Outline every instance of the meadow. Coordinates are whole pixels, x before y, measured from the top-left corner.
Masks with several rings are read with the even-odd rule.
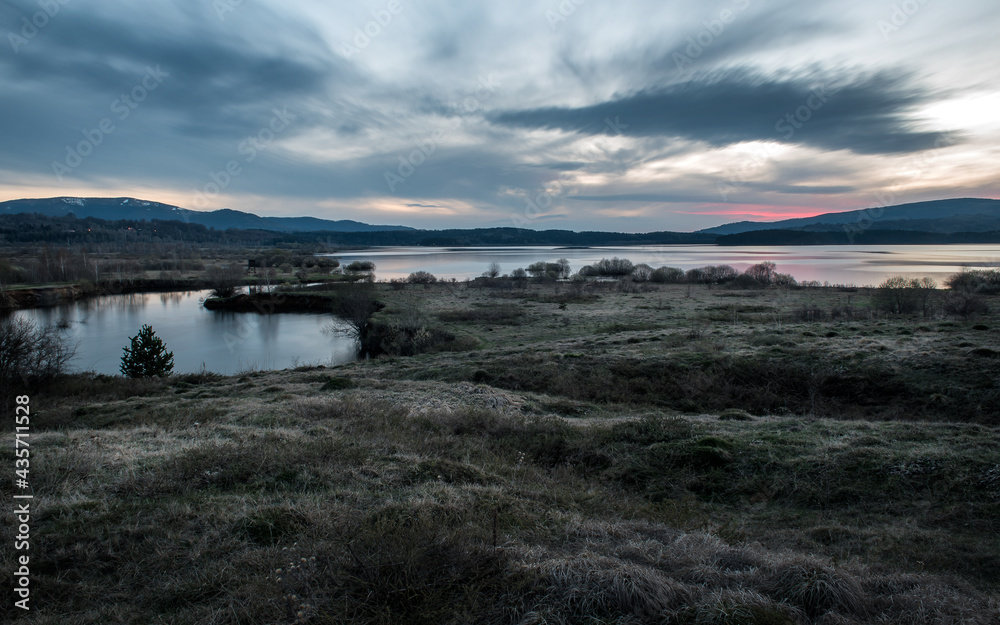
[[[1000,623],[1000,375],[1000,296],[981,295],[991,312],[946,315],[946,293],[936,290],[917,312],[889,313],[873,289],[842,287],[723,288],[719,286],[598,281],[588,283],[480,280],[469,283],[372,285],[381,306],[365,330],[382,355],[333,368],[313,365],[282,371],[247,371],[227,377],[205,372],[142,380],[78,373],[32,394],[33,510],[32,578],[35,607],[29,615],[4,603],[2,617],[10,623],[300,623],[721,624]],[[5,584],[12,584],[13,556],[5,550],[0,567]],[[4,509],[3,540],[12,540],[13,515]],[[2,463],[13,466],[13,450],[5,446]]]

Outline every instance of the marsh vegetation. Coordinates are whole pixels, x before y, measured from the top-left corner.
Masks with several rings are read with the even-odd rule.
[[[779,286],[621,280],[553,281],[486,277],[469,283],[433,281],[358,286],[359,317],[381,342],[382,356],[333,368],[311,367],[225,377],[206,372],[149,379],[86,375],[66,376],[32,396],[36,491],[34,580],[44,603],[29,621],[5,606],[4,619],[28,623],[164,622],[179,623],[612,623],[701,624],[998,623],[1000,484],[1000,320],[998,295],[983,287],[936,289],[909,311],[891,311],[878,288]],[[965,293],[983,304],[969,316],[949,312],[950,298]]]

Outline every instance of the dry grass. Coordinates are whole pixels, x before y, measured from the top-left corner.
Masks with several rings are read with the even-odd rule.
[[[422,296],[427,316],[499,300],[524,309],[521,326],[457,318],[485,347],[479,351],[366,361],[330,370],[317,368],[226,377],[203,374],[141,384],[83,375],[33,397],[32,579],[36,610],[28,616],[6,604],[0,611],[4,622],[80,625],[87,623],[468,623],[775,624],[1000,623],[996,572],[1000,567],[1000,438],[996,422],[962,418],[963,397],[990,397],[996,377],[970,350],[998,347],[996,333],[945,320],[928,320],[925,329],[889,320],[776,326],[771,313],[744,308],[736,322],[711,320],[720,291],[657,291],[576,298],[562,310],[552,286],[521,293],[439,287],[388,293],[393,297]],[[875,402],[849,415],[832,411],[829,377],[800,403],[776,381],[769,390],[788,410],[759,410],[730,392],[731,404],[704,411],[714,381],[691,375],[687,413],[640,394],[643,367],[678,359],[694,370],[718,351],[751,364],[766,355],[802,367],[810,353],[823,353],[831,369],[867,361],[898,377],[957,385],[954,391],[908,382],[922,406],[856,391]],[[753,305],[795,310],[803,292],[754,295]],[[1,583],[12,584],[11,552],[0,555]],[[595,399],[591,386],[628,386],[627,390]],[[827,308],[842,295],[825,291],[808,295]],[[4,510],[0,540],[10,541],[14,518]],[[586,370],[600,362],[611,364],[606,379]],[[617,323],[657,327],[596,332]],[[4,448],[0,462],[12,465],[12,449]],[[692,323],[703,329],[701,338],[688,338]],[[488,384],[470,381],[477,370]]]

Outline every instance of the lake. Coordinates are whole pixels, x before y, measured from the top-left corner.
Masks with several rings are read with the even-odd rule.
[[[253,313],[211,312],[200,305],[208,291],[107,296],[59,307],[15,312],[44,326],[62,324],[70,338],[78,343],[77,354],[70,367],[117,375],[122,351],[144,323],[151,325],[175,356],[175,372],[194,372],[203,368],[228,375],[246,369],[279,369],[308,364],[339,364],[356,359],[355,343],[342,334],[325,331],[330,324],[344,325],[330,315],[290,313],[264,316]],[[417,270],[429,271],[440,278],[463,280],[481,275],[493,261],[500,264],[504,273],[538,262],[568,258],[573,271],[604,258],[616,256],[657,267],[666,265],[688,269],[707,265],[728,264],[742,270],[752,264],[766,260],[775,262],[779,271],[792,274],[799,280],[814,280],[836,284],[875,285],[892,275],[935,278],[938,282],[964,268],[1000,267],[1000,245],[924,246],[884,246],[720,247],[704,245],[575,248],[543,247],[481,248],[381,248],[335,255],[345,265],[354,260],[375,261],[378,280],[406,277]]]
[[[549,247],[463,248],[434,248],[412,247],[380,248],[334,255],[345,265],[355,260],[368,260],[376,262],[376,279],[404,278],[414,271],[428,271],[439,278],[460,280],[481,275],[492,262],[499,262],[504,274],[537,261],[553,262],[560,258],[568,259],[574,272],[584,265],[615,256],[654,267],[669,266],[687,269],[708,265],[729,264],[741,270],[757,262],[774,261],[780,273],[789,273],[801,281],[814,280],[835,284],[876,285],[889,276],[931,277],[939,282],[964,267],[983,268],[1000,266],[1000,245],[905,246],[780,246],[719,247],[712,245],[664,245],[654,246],[571,248]]]
[[[174,356],[174,373],[196,372],[204,366],[210,371],[227,374],[252,369],[280,369],[308,364],[338,364],[356,359],[355,342],[342,334],[326,331],[331,324],[344,328],[343,323],[329,315],[299,313],[270,315],[208,311],[201,304],[209,291],[182,292],[104,296],[57,307],[17,311],[15,315],[32,319],[42,326],[63,325],[65,335],[77,344],[77,354],[70,364],[71,370],[90,370],[107,374],[118,374],[123,347],[130,345],[129,337],[136,335],[143,324],[150,324]]]

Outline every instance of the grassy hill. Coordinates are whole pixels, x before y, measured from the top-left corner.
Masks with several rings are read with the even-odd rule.
[[[997,361],[1000,349],[1000,298],[984,295],[994,312],[966,320],[943,317],[937,300],[926,318],[887,315],[874,306],[868,290],[825,288],[744,290],[681,285],[532,284],[523,289],[482,285],[379,286],[385,308],[372,320],[387,327],[418,327],[449,341],[425,345],[419,355],[224,377],[205,372],[146,381],[80,374],[32,394],[33,590],[37,609],[27,616],[6,603],[0,613],[9,623],[648,623],[705,624],[998,623],[1000,472]],[[9,588],[14,567],[5,549],[0,566]],[[9,540],[14,518],[4,511],[3,540]],[[1,454],[8,467],[15,460],[9,446]]]

